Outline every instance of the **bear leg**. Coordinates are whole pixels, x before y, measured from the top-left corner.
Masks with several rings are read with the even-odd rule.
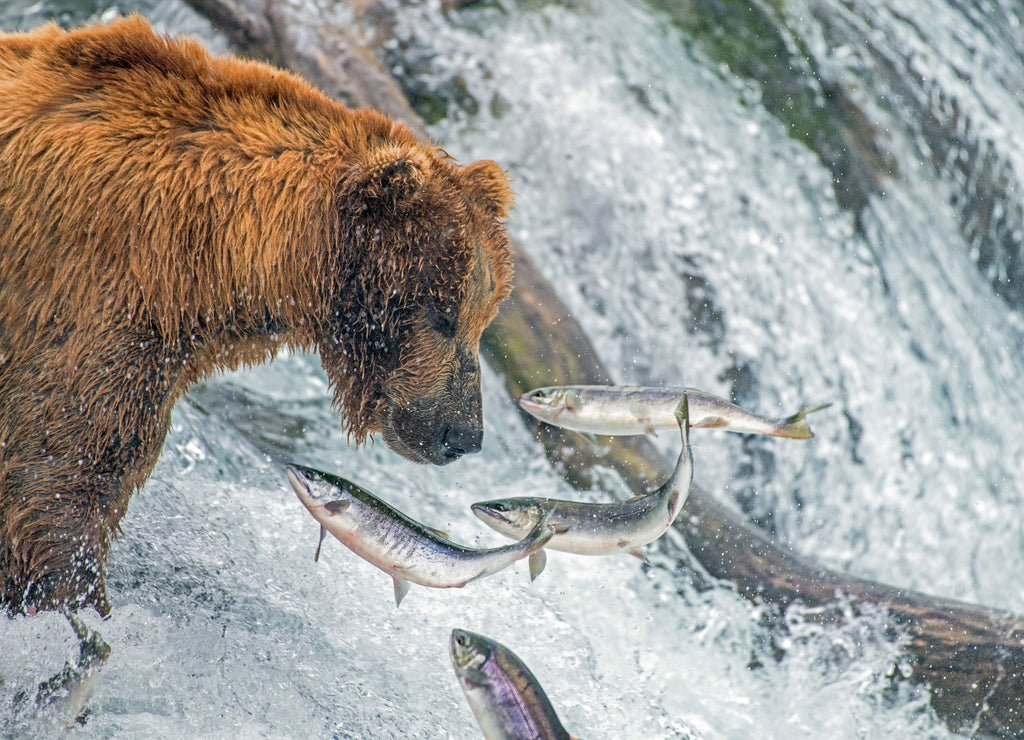
[[[109,657],[111,648],[96,631],[89,628],[79,617],[69,610],[63,609],[63,613],[69,621],[79,640],[79,655],[74,666],[67,662],[62,671],[40,685],[35,700],[36,708],[53,715],[65,728],[84,723],[87,712],[86,705],[99,670]]]
[[[102,573],[109,547],[133,491],[142,483],[156,463],[186,363],[178,347],[153,342],[152,338],[112,333],[104,342],[83,343],[69,363],[67,344],[78,339],[65,333],[62,340],[12,356],[18,359],[0,368],[0,565],[0,599],[11,611],[32,613],[39,610],[94,607],[104,616],[109,612]]]

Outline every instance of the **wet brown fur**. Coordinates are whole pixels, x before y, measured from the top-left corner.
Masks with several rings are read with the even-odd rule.
[[[101,574],[111,541],[133,491],[145,481],[158,457],[174,403],[191,384],[217,370],[266,361],[282,346],[316,349],[333,386],[335,405],[356,443],[379,431],[392,448],[417,461],[440,462],[428,448],[438,425],[479,423],[480,410],[477,347],[481,333],[509,289],[510,261],[503,221],[512,199],[504,173],[491,161],[461,166],[380,113],[344,108],[294,76],[262,64],[230,57],[211,57],[197,42],[163,39],[135,17],[67,33],[52,24],[27,34],[0,35],[0,601],[13,611],[91,604],[108,611]]]

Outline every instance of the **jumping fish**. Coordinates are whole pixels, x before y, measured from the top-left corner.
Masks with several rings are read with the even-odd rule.
[[[396,606],[400,604],[408,590],[410,582],[434,588],[459,587],[502,569],[524,557],[529,557],[531,579],[536,578],[545,567],[546,556],[542,548],[554,534],[543,514],[537,518],[535,524],[518,543],[491,549],[468,548],[451,541],[444,533],[418,523],[359,486],[345,479],[307,467],[292,464],[285,467],[289,482],[300,500],[321,525],[320,538],[316,554],[317,560],[324,537],[328,531],[355,553],[393,577]]]
[[[667,388],[628,386],[557,386],[537,389],[523,395],[520,400],[521,407],[537,419],[577,432],[601,435],[640,435],[676,427],[674,412],[685,392],[689,400],[690,426],[696,428],[720,428],[728,431],[800,439],[814,437],[804,417],[831,404],[809,406],[786,418],[772,418],[755,413],[714,395],[692,388]]]
[[[518,497],[475,503],[471,507],[477,516],[495,530],[509,537],[518,538],[535,527],[546,513],[548,525],[556,528],[556,533],[547,544],[546,548],[586,555],[604,555],[626,552],[646,561],[644,546],[660,537],[673,522],[687,499],[693,474],[688,427],[688,393],[684,393],[681,401],[677,401],[674,418],[681,434],[682,446],[674,471],[666,483],[654,492],[619,503],[591,503],[529,497]]]
[[[502,645],[486,637],[461,629],[453,629],[450,641],[450,654],[456,674],[486,740],[574,740],[561,724],[553,707],[537,681],[525,664],[513,653]]]

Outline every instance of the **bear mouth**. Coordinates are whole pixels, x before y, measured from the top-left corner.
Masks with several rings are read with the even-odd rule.
[[[463,419],[446,420],[443,415],[424,410],[405,409],[392,405],[386,410],[382,425],[382,438],[389,447],[398,454],[413,462],[443,466],[460,459],[464,455],[477,453],[481,450],[483,434],[482,424],[469,422]]]

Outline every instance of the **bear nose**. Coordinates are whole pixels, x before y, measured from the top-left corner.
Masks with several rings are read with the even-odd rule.
[[[483,430],[476,427],[446,426],[440,436],[437,445],[437,453],[448,461],[453,461],[464,455],[479,452],[482,444]]]

